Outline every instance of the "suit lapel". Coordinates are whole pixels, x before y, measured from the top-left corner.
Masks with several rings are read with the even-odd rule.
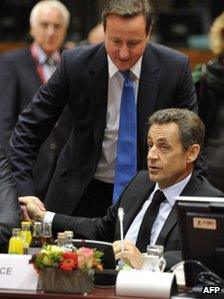
[[[176,207],[176,203],[171,210],[171,211],[162,228],[156,242],[158,244],[166,244],[165,239],[166,241],[167,236],[169,233],[173,228],[176,224],[177,222]],[[186,196],[190,194],[196,194],[196,191],[198,187],[198,183],[193,173],[188,183],[183,190],[180,195],[182,196]]]
[[[108,68],[107,55],[104,46],[101,46],[96,54],[92,63],[90,64],[88,73],[87,78],[88,93],[90,101],[90,108],[92,112],[92,119],[94,135],[95,144],[100,145],[103,140],[104,132],[106,121],[107,104],[108,90]]]
[[[148,129],[148,119],[154,110],[158,92],[159,80],[160,76],[159,71],[159,65],[157,59],[153,53],[150,45],[148,45],[143,56],[141,73],[139,85],[138,98],[137,110],[138,120],[138,143],[140,147],[140,152],[143,157],[144,155],[146,138]]]
[[[197,194],[197,191],[199,187],[199,182],[195,176],[194,173],[193,173],[188,183],[183,190],[180,195],[181,196],[188,196]]]
[[[168,217],[165,222],[156,241],[156,244],[166,244],[165,240],[166,240],[168,234],[176,224],[177,222],[176,209],[176,205],[174,205],[171,210]]]
[[[124,234],[126,234],[131,224],[141,209],[144,203],[147,199],[148,197],[151,193],[154,187],[154,184],[149,180],[148,175],[146,170],[147,177],[143,180],[139,181],[135,190],[131,190],[127,197],[124,200],[125,205],[124,206],[125,215],[124,226]]]
[[[27,49],[26,56],[27,54],[27,58],[25,62],[24,60],[24,64],[27,64],[27,69],[31,70],[30,75],[31,73],[33,77],[36,82],[38,87],[38,89],[41,84],[42,84],[41,79],[37,71],[37,70],[34,59],[33,59],[30,49]]]
[[[129,197],[130,201],[130,202],[127,203],[128,208],[127,213],[125,213],[124,232],[124,234],[126,234],[128,229],[141,209],[145,201],[146,201],[152,190],[151,189],[149,190],[145,190],[145,192],[142,190],[138,190],[138,192],[132,196]]]

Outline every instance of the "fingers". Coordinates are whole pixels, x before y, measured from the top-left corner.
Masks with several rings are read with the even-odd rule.
[[[137,269],[141,269],[143,264],[143,259],[141,253],[140,253],[137,251],[124,251],[123,256],[121,252],[116,255],[117,259],[122,258],[125,262],[127,264],[131,266],[132,268]]]
[[[142,256],[140,252],[136,246],[130,241],[129,240],[125,240],[124,243],[124,251],[122,254],[121,249],[121,241],[116,241],[113,243],[113,247],[116,259],[123,258],[125,261],[127,263],[136,269],[141,269],[143,262]]]
[[[20,197],[18,198],[19,202],[26,205],[33,202],[33,200],[37,197],[31,196],[23,196],[25,197]]]
[[[113,250],[116,257],[116,254],[120,252],[121,248],[121,246],[119,244],[120,241],[117,241],[113,242]]]
[[[43,203],[42,203],[40,199],[34,196],[25,196],[23,197],[19,197],[18,199],[20,203],[20,204],[24,204],[26,205],[31,204],[35,204],[35,206],[37,206],[40,210],[45,211],[46,211],[46,210]]]
[[[20,207],[22,215],[22,219],[26,221],[30,221],[31,220],[27,212],[26,206],[24,205],[20,205]]]
[[[124,255],[128,255],[133,249],[133,247],[135,247],[133,243],[132,242],[128,240],[124,240],[124,250],[123,255],[122,254],[122,250],[121,241],[119,240],[120,241],[115,241],[113,244],[113,248],[115,256],[115,259],[117,259],[121,258],[121,255],[124,257]]]
[[[35,220],[42,221],[44,218],[46,211],[46,210],[44,206],[38,198],[33,196],[27,196],[23,197],[19,197],[19,202],[21,206],[25,205],[25,209],[22,210],[24,217],[30,217],[30,218]]]
[[[33,199],[34,201],[37,205],[42,211],[46,211],[45,207],[43,203],[39,198],[35,197]]]
[[[113,243],[113,248],[115,255],[121,251],[121,241],[119,240],[114,242]],[[136,246],[129,240],[124,240],[124,250],[130,250],[134,247]]]

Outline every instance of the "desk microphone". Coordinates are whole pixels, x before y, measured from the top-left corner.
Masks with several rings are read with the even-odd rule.
[[[122,270],[124,265],[123,257],[124,253],[124,237],[123,222],[124,214],[124,210],[121,206],[118,210],[118,215],[120,226],[120,232],[121,248],[121,258],[119,259],[118,264],[119,270]]]

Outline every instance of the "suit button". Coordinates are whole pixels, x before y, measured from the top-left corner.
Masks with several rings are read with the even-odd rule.
[[[53,142],[51,143],[50,144],[50,149],[54,151],[54,149],[55,151],[57,146],[56,143]]]

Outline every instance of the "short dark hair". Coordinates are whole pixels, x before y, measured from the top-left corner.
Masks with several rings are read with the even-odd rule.
[[[103,11],[102,16],[104,28],[105,31],[106,29],[106,20],[109,15],[114,15],[119,16],[125,18],[129,18],[141,15],[145,18],[146,24],[146,35],[148,35],[152,24],[152,19],[154,11],[152,6],[149,0],[107,0]]]
[[[166,124],[171,122],[176,123],[179,129],[180,140],[184,149],[186,150],[194,144],[199,144],[202,149],[204,143],[205,133],[205,126],[204,124],[198,115],[191,111],[186,109],[174,108],[168,108],[170,109],[159,110],[150,116],[149,121],[149,128],[154,124]]]

